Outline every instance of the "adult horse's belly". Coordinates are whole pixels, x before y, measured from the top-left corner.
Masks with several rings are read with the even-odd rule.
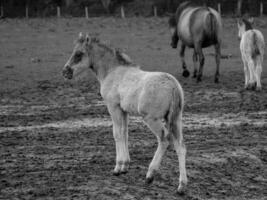
[[[190,28],[190,19],[193,12],[199,8],[186,8],[181,14],[178,24],[178,35],[179,37],[187,46],[192,47],[194,46],[194,43],[191,35]]]

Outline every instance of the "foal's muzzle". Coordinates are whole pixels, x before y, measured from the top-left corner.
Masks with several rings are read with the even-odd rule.
[[[73,68],[72,70],[69,66],[65,66],[62,73],[64,77],[68,79],[72,79],[73,77]]]

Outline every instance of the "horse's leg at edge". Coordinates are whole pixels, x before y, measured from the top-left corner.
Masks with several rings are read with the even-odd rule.
[[[250,74],[249,76],[248,89],[250,89],[254,90],[256,87],[256,79],[255,68],[255,64],[252,58],[250,56],[248,59],[248,66],[249,74]]]
[[[215,49],[215,57],[216,65],[215,80],[214,78],[215,83],[219,83],[219,78],[220,74],[219,70],[220,72],[220,67],[221,51],[221,42],[218,42],[218,43],[214,45]]]
[[[156,135],[158,143],[158,146],[153,158],[152,162],[150,163],[148,171],[146,175],[146,181],[147,183],[151,183],[153,181],[155,172],[159,169],[163,156],[166,151],[166,150],[169,145],[169,136],[168,132],[163,123],[160,119],[156,119],[148,117],[146,117],[145,116],[144,121],[155,135]]]
[[[196,78],[197,76],[197,71],[198,73],[197,66],[198,56],[195,50],[195,48],[193,54],[193,59],[194,69],[193,78]]]
[[[112,119],[113,123],[113,134],[116,145],[116,165],[113,172],[114,175],[118,175],[122,173],[127,173],[129,167],[130,159],[128,147],[128,115],[126,112],[122,111],[120,107],[116,106],[108,106],[108,109]]]
[[[200,43],[197,43],[196,41],[195,45],[195,49],[199,57],[199,69],[197,77],[197,82],[200,82],[202,78],[203,70],[204,63],[205,59],[204,56]]]
[[[256,90],[259,91],[262,89],[261,82],[262,65],[263,61],[263,57],[260,55],[256,57],[256,64],[255,68],[256,74],[257,79],[255,80],[257,81],[256,86]]]
[[[180,175],[179,178],[179,182],[178,193],[184,193],[188,181],[186,171],[186,166],[185,168],[186,162],[186,148],[183,140],[182,127],[182,113],[180,113],[175,124],[172,125],[176,126],[172,129],[176,132],[172,133],[172,141],[178,157],[179,163],[179,171]]]
[[[249,71],[247,62],[244,57],[243,55],[242,57],[244,68],[245,83],[245,84],[244,88],[247,89],[248,89],[249,74]]]
[[[180,56],[182,62],[183,74],[181,74],[185,77],[187,77],[191,74],[190,73],[187,69],[187,67],[185,61],[184,54],[185,56],[185,47],[186,49],[185,43],[184,45],[182,41],[181,43]]]

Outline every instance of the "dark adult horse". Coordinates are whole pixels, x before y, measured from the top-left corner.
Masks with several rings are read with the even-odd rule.
[[[186,46],[194,49],[193,57],[194,67],[194,72],[193,77],[196,78],[197,76],[197,82],[201,81],[203,69],[204,61],[204,57],[203,53],[202,48],[208,47],[214,44],[215,50],[216,69],[215,78],[216,84],[219,80],[219,69],[221,53],[220,54],[221,38],[222,24],[220,14],[215,10],[209,7],[204,7],[196,6],[191,3],[186,1],[181,4],[177,9],[176,14],[169,19],[169,25],[171,30],[172,36],[172,40],[171,45],[173,48],[177,48],[178,41],[181,40],[181,44],[180,55],[182,61],[183,73],[183,77],[188,77],[190,74],[187,69],[186,64],[184,59],[184,55]],[[197,62],[199,58],[199,69],[197,72]]]

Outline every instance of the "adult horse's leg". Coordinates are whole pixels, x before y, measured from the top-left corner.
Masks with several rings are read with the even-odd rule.
[[[153,181],[154,177],[154,173],[159,169],[162,158],[169,144],[169,141],[168,132],[163,123],[160,119],[156,119],[148,117],[147,116],[144,120],[145,122],[154,134],[156,135],[158,143],[158,146],[153,158],[152,162],[150,163],[148,171],[146,175],[146,181],[147,183],[151,183]]]
[[[198,56],[195,50],[194,49],[193,55],[193,59],[194,69],[193,78],[196,78],[197,76],[197,66]]]
[[[122,173],[126,173],[128,170],[130,159],[128,148],[128,114],[121,110],[121,108],[117,106],[110,106],[109,104],[108,109],[110,114],[113,122],[113,135],[115,140],[116,146],[116,165],[114,169],[114,175],[118,175]]]
[[[205,60],[201,45],[199,42],[196,42],[195,45],[195,50],[197,53],[199,57],[199,69],[197,77],[197,82],[200,82],[202,78],[203,70],[204,62]]]
[[[185,43],[184,45],[182,41],[181,43],[180,56],[182,62],[183,74],[184,77],[188,77],[190,74],[190,73],[187,69],[187,67],[185,61],[184,54],[185,56],[185,47],[186,49]]]
[[[218,83],[219,81],[219,76],[220,76],[219,72],[220,68],[219,70],[221,56],[221,52],[220,48],[221,48],[220,42],[219,42],[213,46],[215,46],[215,56],[216,66],[215,81],[214,79],[215,83]]]

